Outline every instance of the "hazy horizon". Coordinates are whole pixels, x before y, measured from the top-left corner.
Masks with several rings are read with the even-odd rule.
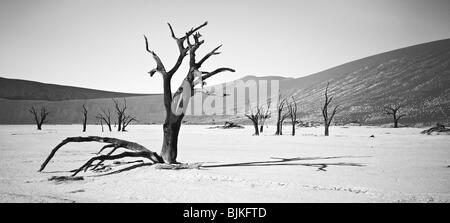
[[[172,67],[177,55],[177,49],[167,26],[167,21],[173,25],[175,33],[179,36],[191,27],[209,21],[208,26],[201,30],[205,43],[199,51],[198,58],[216,46],[222,44],[221,55],[210,58],[205,65],[205,71],[224,66],[236,68],[236,73],[220,74],[208,81],[208,86],[240,78],[247,75],[266,76],[303,77],[355,60],[381,53],[423,43],[450,38],[450,31],[448,27],[450,2],[437,0],[431,1],[402,0],[392,1],[342,1],[338,3],[331,1],[244,1],[213,2],[209,1],[61,1],[9,1],[1,0],[0,7],[0,76],[6,78],[23,79],[48,83],[111,91],[133,93],[162,93],[161,77],[157,76],[150,78],[147,72],[155,67],[155,63],[144,47],[143,34],[149,37],[150,48],[156,51],[167,67]],[[178,84],[186,73],[184,68],[175,75],[174,84]]]

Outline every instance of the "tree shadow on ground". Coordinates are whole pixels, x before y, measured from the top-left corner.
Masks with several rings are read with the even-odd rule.
[[[271,157],[272,160],[234,163],[198,165],[193,168],[171,168],[174,169],[203,169],[205,170],[213,168],[230,167],[257,167],[280,166],[301,166],[316,167],[318,171],[327,171],[327,168],[331,166],[363,167],[364,165],[359,163],[349,162],[325,162],[311,163],[297,162],[300,161],[304,161],[325,160],[347,158],[358,158],[371,157],[369,156],[332,156],[328,157],[303,157],[287,158]],[[158,164],[144,162],[141,160],[135,160],[137,161],[123,162],[115,162],[111,164],[102,166],[96,170],[93,171],[99,173],[99,174],[88,176],[89,177],[95,177],[111,175],[120,173],[130,171],[134,169],[146,166],[153,166]],[[130,164],[134,164],[117,170],[112,171],[112,168]],[[77,170],[72,170],[70,171],[49,171],[45,173],[68,172],[72,172]],[[165,169],[163,168],[157,168],[160,169]]]
[[[330,159],[349,158],[357,158],[370,157],[368,156],[334,156],[332,157],[305,157],[285,158],[271,157],[272,160],[262,161],[246,162],[226,164],[208,165],[203,165],[202,168],[207,168],[230,167],[249,167],[260,166],[258,167],[265,166],[303,166],[318,167],[317,171],[326,171],[326,168],[330,166],[345,166],[362,167],[366,165],[358,163],[347,162],[321,163],[300,163],[294,161],[305,161]]]
[[[272,160],[262,161],[247,162],[235,163],[231,163],[212,165],[200,165],[198,169],[205,169],[225,167],[238,167],[273,166],[302,166],[317,167],[317,171],[325,171],[330,166],[340,166],[361,167],[366,166],[360,163],[346,162],[340,162],[318,163],[299,163],[295,161],[299,161],[324,160],[330,159],[351,158],[358,158],[371,157],[369,156],[334,156],[332,157],[305,157],[285,158],[271,157]],[[103,176],[115,174],[132,170],[140,167],[156,165],[152,163],[140,163],[110,172],[96,175],[94,176]]]

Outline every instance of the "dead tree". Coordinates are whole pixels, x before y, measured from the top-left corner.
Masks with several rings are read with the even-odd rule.
[[[126,131],[126,127],[132,122],[135,121],[137,121],[136,117],[130,115],[124,114],[122,122],[122,131],[124,132]]]
[[[258,106],[254,109],[250,108],[249,114],[245,114],[245,115],[253,124],[255,132],[254,135],[259,135],[259,121],[264,112],[262,106]]]
[[[276,130],[275,134],[278,135],[282,135],[282,124],[285,118],[286,118],[284,114],[283,113],[284,107],[286,103],[286,99],[282,99],[281,101],[281,96],[279,93],[279,98],[277,108],[277,117]]]
[[[97,118],[104,121],[106,125],[107,125],[110,132],[112,131],[111,120],[111,114],[110,109],[105,110],[103,109],[102,108],[101,113],[98,113],[96,117]],[[103,124],[102,126],[102,132],[103,130]]]
[[[112,160],[127,157],[143,157],[148,159],[154,163],[166,163],[171,165],[176,164],[178,135],[190,98],[194,93],[194,86],[201,84],[207,79],[219,73],[226,71],[235,72],[230,68],[219,68],[211,72],[201,71],[200,68],[207,59],[214,55],[219,54],[218,50],[220,46],[214,49],[199,60],[196,59],[196,52],[205,40],[200,40],[201,34],[197,31],[207,25],[207,21],[205,23],[185,33],[184,37],[176,37],[171,25],[169,24],[171,35],[178,47],[179,51],[179,55],[176,62],[172,68],[167,70],[158,55],[153,51],[149,49],[148,38],[144,36],[146,45],[146,49],[152,56],[156,63],[156,68],[151,70],[149,73],[151,77],[156,73],[161,73],[163,80],[163,99],[166,115],[163,127],[163,143],[160,155],[151,151],[139,144],[119,139],[94,136],[88,137],[76,137],[68,138],[55,147],[42,165],[39,171],[42,171],[60,147],[70,142],[100,142],[109,143],[101,149],[114,148],[106,155],[102,155],[94,157],[76,171],[73,175],[76,175],[79,171],[88,169],[93,162],[97,161]],[[189,54],[189,67],[188,72],[181,85],[174,94],[172,94],[171,85],[172,76],[177,72],[185,57]],[[117,148],[122,148],[130,150],[116,155],[111,155]]]
[[[118,100],[114,99],[112,99],[114,103],[114,107],[116,111],[117,119],[117,131],[122,131],[122,127],[124,120],[125,114],[127,107],[126,100],[127,99],[123,98],[124,101],[123,106],[120,106]]]
[[[207,21],[201,25],[188,31],[183,37],[176,37],[171,25],[168,24],[173,38],[177,44],[179,51],[179,55],[175,64],[170,70],[167,70],[160,59],[155,52],[149,49],[147,38],[145,36],[146,50],[151,54],[157,65],[157,66],[148,73],[152,76],[156,73],[160,73],[163,77],[164,105],[166,113],[166,117],[163,126],[163,143],[161,153],[164,162],[169,163],[176,163],[178,135],[185,112],[188,106],[189,100],[194,94],[194,86],[198,84],[202,84],[207,79],[219,73],[227,71],[234,72],[234,70],[229,68],[219,68],[211,72],[201,71],[200,69],[204,62],[212,56],[220,53],[218,51],[221,45],[212,50],[199,60],[196,59],[196,52],[205,40],[200,40],[201,34],[197,31],[207,25]],[[171,79],[180,66],[183,60],[189,52],[189,67],[188,72],[181,85],[174,94],[172,94],[171,85]],[[191,36],[194,41],[192,43]]]
[[[83,108],[83,112],[82,110],[83,116],[83,132],[86,132],[87,118],[87,109],[84,103],[82,106]]]
[[[325,132],[325,136],[329,136],[329,127],[336,113],[338,106],[338,105],[335,106],[330,116],[328,113],[328,108],[333,98],[334,97],[329,97],[328,94],[329,83],[328,81],[325,91],[325,101],[324,105],[322,109],[322,113],[324,120]]]
[[[283,125],[287,117],[288,119],[289,115],[289,112],[284,112],[286,113],[283,113],[280,120],[279,131],[279,135],[283,135]]]
[[[383,111],[388,115],[392,115],[394,122],[394,128],[398,128],[398,123],[400,119],[401,118],[407,115],[405,114],[400,114],[401,112],[400,110],[404,107],[400,104],[390,104],[383,107]]]
[[[29,110],[30,113],[33,114],[35,122],[37,126],[37,130],[42,130],[42,125],[45,123],[47,123],[47,120],[46,120],[49,113],[47,110],[47,108],[43,106],[40,109],[40,113],[33,105]]]
[[[288,104],[289,116],[291,120],[292,128],[292,136],[295,136],[295,127],[298,122],[297,117],[297,104],[293,97],[292,98],[292,103],[290,103]]]
[[[261,114],[260,119],[260,131],[262,134],[264,127],[265,121],[271,117],[270,107],[271,103],[269,100],[267,104],[267,109]]]

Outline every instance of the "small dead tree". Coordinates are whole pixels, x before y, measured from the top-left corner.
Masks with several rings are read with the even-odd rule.
[[[264,127],[265,121],[271,117],[270,107],[271,103],[271,101],[268,101],[266,110],[264,111],[263,112],[260,117],[260,131],[262,134]]]
[[[41,107],[39,113],[38,111],[33,105],[29,110],[29,111],[34,117],[35,122],[37,126],[37,130],[42,130],[42,125],[45,123],[47,123],[47,117],[49,113],[47,110],[48,109],[44,106]]]
[[[292,103],[290,103],[288,104],[289,116],[291,120],[292,128],[292,136],[295,136],[295,129],[297,122],[298,124],[297,115],[297,104],[293,97],[292,98]]]
[[[284,112],[281,117],[280,122],[279,131],[279,135],[283,135],[283,125],[287,117],[288,119],[289,115],[289,112]]]
[[[279,94],[279,96],[277,108],[277,117],[276,130],[275,134],[278,135],[282,135],[282,126],[283,122],[286,117],[285,114],[283,114],[284,107],[286,103],[286,99],[281,99],[281,94]]]
[[[106,110],[102,109],[100,114],[99,112],[96,117],[97,118],[104,121],[106,125],[107,125],[110,132],[112,131],[111,120],[111,113],[109,108]],[[102,132],[103,130],[103,124],[102,126]]]
[[[401,118],[407,115],[405,114],[401,114],[401,110],[403,107],[403,105],[399,103],[397,104],[393,104],[385,105],[383,108],[383,112],[384,110],[385,114],[390,115],[393,117],[394,124],[394,128],[398,128],[398,123],[400,119]]]
[[[175,40],[179,50],[179,56],[174,66],[169,70],[167,70],[158,55],[153,51],[149,49],[148,39],[144,35],[146,49],[151,55],[156,63],[156,68],[152,69],[149,73],[151,77],[156,73],[161,73],[163,80],[163,101],[166,114],[165,120],[163,126],[163,143],[160,155],[151,151],[142,145],[124,140],[114,138],[93,136],[87,137],[70,137],[65,139],[52,150],[50,154],[41,166],[39,172],[43,170],[54,155],[61,147],[70,142],[96,142],[109,143],[100,150],[107,148],[113,148],[107,155],[100,155],[92,158],[77,170],[73,175],[75,175],[83,170],[86,171],[94,161],[99,161],[94,169],[102,162],[106,160],[113,160],[128,157],[141,157],[146,158],[155,163],[165,163],[172,167],[178,168],[177,155],[177,145],[180,128],[190,99],[194,93],[194,87],[198,84],[203,84],[205,80],[219,73],[227,71],[234,72],[232,68],[219,68],[211,72],[201,71],[202,64],[211,56],[219,54],[218,50],[221,46],[217,47],[207,54],[200,60],[196,60],[196,52],[205,41],[200,39],[201,36],[198,30],[207,25],[207,21],[205,23],[185,33],[184,37],[176,37],[171,25],[169,25],[172,38]],[[171,81],[173,76],[178,70],[184,59],[189,53],[189,67],[188,72],[181,85],[175,93],[172,93],[171,86]],[[114,155],[111,154],[119,148],[123,148],[129,151]]]
[[[325,136],[329,136],[329,127],[336,113],[337,109],[339,105],[336,105],[333,110],[330,116],[328,113],[328,108],[333,98],[334,97],[329,97],[328,94],[329,83],[328,81],[325,91],[325,101],[324,105],[322,109],[322,113],[324,120],[325,132]]]
[[[249,114],[245,114],[245,115],[253,124],[255,131],[254,135],[259,135],[259,121],[264,112],[262,106],[256,106],[255,110],[250,107],[250,109]]]
[[[117,115],[117,131],[122,131],[123,121],[124,123],[124,118],[126,114],[125,114],[127,107],[126,100],[127,99],[123,98],[124,104],[123,102],[123,106],[120,105],[117,99],[112,99],[114,103],[114,107]]]
[[[123,117],[122,124],[122,131],[125,132],[126,130],[126,128],[131,122],[136,121],[137,121],[136,117],[129,115],[125,114]]]
[[[88,112],[86,107],[84,103],[82,106],[83,108],[83,112],[82,110],[83,116],[83,132],[86,132],[87,118],[87,114]]]

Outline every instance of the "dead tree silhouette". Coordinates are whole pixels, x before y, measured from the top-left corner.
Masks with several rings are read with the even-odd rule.
[[[33,115],[34,119],[35,122],[37,126],[37,130],[42,130],[42,125],[45,123],[47,123],[47,117],[49,114],[46,107],[44,106],[43,105],[40,109],[40,113],[33,105],[29,110],[29,112]]]
[[[201,35],[198,31],[207,25],[207,21],[201,25],[186,32],[183,37],[176,37],[172,26],[168,24],[172,37],[175,41],[178,47],[179,55],[175,64],[170,70],[167,70],[160,58],[155,52],[149,49],[148,38],[144,35],[146,50],[153,58],[156,63],[156,68],[152,69],[149,73],[151,77],[156,73],[160,73],[163,80],[163,101],[166,114],[165,120],[163,126],[163,143],[161,153],[158,154],[137,143],[119,139],[113,138],[93,136],[85,137],[71,137],[67,138],[54,148],[42,165],[39,171],[43,170],[59,148],[70,142],[99,142],[108,143],[107,148],[114,148],[106,155],[95,156],[91,159],[76,172],[72,175],[75,175],[82,170],[87,170],[93,162],[98,161],[119,159],[126,157],[141,157],[146,158],[155,163],[177,164],[178,136],[180,129],[190,98],[194,93],[194,87],[198,84],[203,85],[205,80],[219,73],[227,71],[234,72],[232,68],[219,68],[210,72],[199,70],[204,62],[212,56],[220,53],[218,51],[221,45],[215,48],[198,61],[196,57],[196,52],[205,41],[201,39]],[[171,82],[173,75],[177,72],[187,54],[189,54],[189,70],[178,90],[172,95]],[[115,155],[111,155],[117,148],[123,148],[129,151]]]
[[[334,97],[329,97],[328,94],[329,83],[328,81],[325,91],[325,101],[324,105],[322,109],[322,113],[324,120],[325,133],[324,134],[325,136],[329,136],[329,127],[336,113],[336,111],[339,105],[336,105],[333,110],[331,114],[331,116],[329,116],[328,112],[328,108],[333,98]]]
[[[407,115],[405,114],[400,114],[403,107],[403,105],[399,103],[395,104],[384,105],[383,110],[387,115],[392,115],[394,123],[394,128],[398,128],[398,123],[400,119],[401,118]]]
[[[86,132],[87,118],[87,114],[88,112],[85,104],[82,105],[83,111],[82,110],[83,116],[83,132]]]
[[[295,129],[297,122],[298,124],[297,113],[297,104],[294,98],[292,96],[292,102],[288,104],[289,116],[291,120],[292,128],[292,136],[295,136]]]
[[[283,115],[284,106],[286,105],[287,100],[286,98],[282,99],[281,100],[281,95],[282,94],[278,93],[278,97],[279,97],[278,101],[277,110],[277,119],[276,130],[275,135],[282,135],[282,128],[284,120],[288,117],[288,113],[284,113]]]
[[[260,130],[261,134],[263,132],[264,128],[265,121],[271,117],[271,113],[270,109],[271,103],[270,99],[267,103],[267,107],[263,113],[261,114],[259,122],[260,122]]]
[[[106,126],[107,125],[110,132],[112,131],[111,120],[111,113],[109,108],[106,110],[102,109],[101,111],[102,112],[97,114],[96,118],[101,120],[101,123],[105,122]],[[102,132],[103,130],[103,124],[102,126]]]
[[[254,135],[258,136],[259,134],[259,121],[264,112],[264,109],[261,107],[263,106],[256,106],[255,108],[251,108],[250,106],[250,110],[248,114],[245,114],[245,118],[246,116],[252,123],[254,127],[255,133],[254,131]]]
[[[124,97],[123,100],[124,102],[122,106],[120,104],[118,100],[116,99],[112,99],[114,104],[115,112],[116,110],[117,120],[117,131],[122,131],[122,127],[124,119],[125,114],[127,107],[126,99]]]
[[[132,122],[137,121],[136,117],[135,117],[131,115],[124,114],[122,122],[122,131],[124,132],[126,131],[126,127]]]

